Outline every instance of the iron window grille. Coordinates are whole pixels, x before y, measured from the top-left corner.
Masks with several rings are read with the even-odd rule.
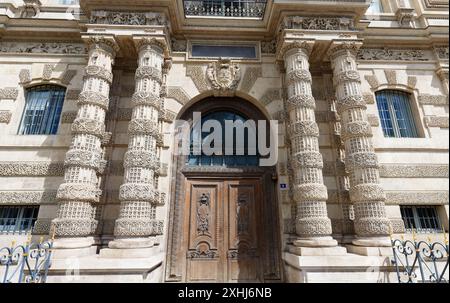
[[[414,229],[415,231],[425,233],[438,231],[442,229],[440,223],[438,214],[435,206],[400,206],[401,213],[405,226],[406,230],[410,232]]]
[[[0,233],[14,234],[18,234],[27,233],[32,230],[34,224],[37,219],[38,212],[39,210],[39,206],[0,206]]]
[[[50,85],[40,85],[27,89],[26,94],[26,100],[25,107],[20,126],[19,134],[24,135],[49,135],[56,134],[59,123],[65,95],[65,88],[60,86]]]

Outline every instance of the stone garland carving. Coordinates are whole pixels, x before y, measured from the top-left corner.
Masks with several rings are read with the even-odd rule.
[[[271,40],[273,41],[262,41],[261,44],[261,52],[264,54],[275,54],[276,52],[276,40]]]
[[[260,99],[260,102],[266,106],[272,102],[277,100],[281,100],[282,98],[282,94],[281,89],[277,88],[268,88],[264,93]]]
[[[199,92],[201,93],[205,91],[209,90],[209,86],[206,80],[205,74],[204,72],[203,65],[193,65],[189,64],[186,68],[186,76],[190,77],[193,81]]]
[[[161,139],[160,127],[161,115],[163,104],[160,98],[163,85],[163,72],[167,73],[170,67],[163,68],[164,58],[164,50],[166,46],[157,40],[145,38],[137,42],[139,66],[136,71],[136,90],[132,98],[133,103],[132,118],[129,124],[129,131],[130,139],[124,161],[124,180],[120,188],[119,198],[121,202],[119,218],[115,221],[114,233],[115,239],[109,247],[120,247],[122,238],[133,238],[146,237],[162,233],[162,221],[154,220],[152,211],[160,201],[160,195],[157,188],[159,172],[161,165],[157,156],[158,143]],[[143,240],[137,246],[142,247],[148,247],[154,245],[151,241]],[[150,83],[150,87],[156,87],[156,94],[149,93],[146,88],[145,83]],[[139,141],[152,139],[143,149]],[[137,170],[141,172],[137,175],[133,172]],[[149,62],[153,62],[151,66]]]
[[[24,42],[0,42],[0,52],[11,53],[34,53],[57,54],[74,54],[85,55],[87,52],[85,45],[81,43],[71,43],[49,42],[38,43]]]
[[[182,105],[184,105],[188,103],[191,98],[182,87],[174,86],[169,86],[168,88],[168,92],[167,97],[175,99],[176,101]]]
[[[428,61],[430,60],[426,55],[424,51],[420,50],[399,50],[386,48],[382,49],[371,49],[363,48],[358,51],[357,58],[359,60],[382,60],[391,61],[395,60],[404,61]]]
[[[287,107],[291,117],[299,117],[290,121],[288,134],[291,142],[290,161],[292,171],[294,200],[296,204],[296,234],[301,238],[294,244],[301,246],[312,241],[313,237],[322,237],[322,241],[329,242],[331,246],[335,245],[330,236],[332,231],[331,222],[327,215],[326,203],[327,197],[327,190],[323,183],[323,176],[322,172],[323,164],[322,156],[319,152],[318,136],[319,132],[314,113],[315,109],[315,101],[312,92],[311,84],[312,80],[309,70],[309,57],[312,47],[305,42],[288,49],[284,54],[286,72],[286,79],[288,96]]]
[[[380,166],[380,177],[393,178],[449,178],[449,166],[447,165],[426,164],[414,165],[407,165],[385,164]]]
[[[11,87],[8,87],[0,89],[0,100],[3,99],[9,99],[16,100],[18,96],[18,89],[16,88]]]
[[[31,77],[30,70],[28,69],[22,69],[19,74],[19,78],[20,84],[26,84],[30,82],[31,82]]]
[[[397,75],[395,70],[384,70],[384,71],[388,84],[392,85],[396,85],[397,83]]]
[[[444,47],[446,46],[442,47],[439,47],[435,48],[435,50],[439,59],[444,60],[448,60],[449,58],[449,48],[448,46]]]
[[[94,142],[93,146],[100,146],[105,133],[105,116],[108,105],[108,95],[104,95],[104,91],[97,83],[105,81],[104,85],[110,85],[112,80],[112,64],[118,48],[114,41],[101,36],[93,36],[88,39],[89,55],[88,65],[86,66],[84,79],[85,83],[95,83],[91,85],[83,85],[85,90],[79,94],[78,102],[78,114],[71,127],[72,131],[73,142],[81,142],[71,146],[66,155],[65,164],[65,183],[60,185],[57,192],[58,206],[58,215],[52,222],[57,237],[81,237],[91,235],[97,228],[97,223],[94,204],[99,202],[102,193],[98,186],[98,175],[103,171],[106,161],[101,158],[102,152],[101,148],[93,148],[86,145],[86,136],[90,136]],[[89,182],[85,182],[83,173],[91,176]]]
[[[245,92],[250,92],[250,91],[259,77],[262,77],[262,69],[259,65],[258,67],[247,67],[244,74],[241,87],[240,89]]]
[[[358,236],[364,238],[370,243],[370,237],[385,236],[389,234],[390,222],[387,217],[384,204],[385,196],[378,177],[378,161],[372,143],[371,127],[365,115],[366,107],[363,96],[355,93],[361,90],[361,81],[357,79],[348,79],[342,82],[336,82],[337,111],[341,119],[342,128],[341,132],[345,147],[345,167],[349,173],[350,183],[350,200],[354,204],[355,218],[355,231]],[[337,42],[332,45],[329,52],[335,78],[344,72],[353,71],[357,72],[356,56],[361,43],[350,41],[348,42]],[[373,177],[367,178],[357,178],[361,174]],[[365,76],[373,82],[375,76]],[[359,144],[351,144],[351,140],[357,140]],[[377,83],[372,83],[371,87],[375,87]],[[356,244],[363,243],[359,240]]]
[[[425,105],[438,105],[436,106],[442,105],[446,105],[449,103],[448,100],[448,96],[442,95],[432,95],[422,94],[418,96],[418,100],[420,104]]]
[[[407,204],[414,205],[449,205],[449,191],[433,191],[429,192],[425,191],[406,191],[402,192],[386,191],[386,204],[391,205],[403,205]]]
[[[17,176],[17,177],[24,176],[64,176],[64,166],[63,162],[27,162],[15,161],[13,162],[0,162],[0,176],[10,176],[8,177]]]
[[[355,29],[354,22],[352,18],[342,17],[341,18],[335,17],[312,17],[294,16],[290,16],[284,18],[282,26],[285,29],[292,29],[315,30],[328,30],[335,31],[342,30],[346,31]]]
[[[61,79],[61,83],[67,85],[69,85],[72,79],[76,76],[77,72],[77,70],[72,70],[70,69],[65,71]]]
[[[55,67],[55,65],[51,64],[45,64],[43,70],[42,75],[42,79],[47,81],[51,79],[52,78],[52,74]]]
[[[173,38],[171,40],[172,51],[177,52],[186,52],[187,50],[187,42],[188,41],[179,39]]]
[[[207,77],[211,84],[215,96],[234,96],[236,90],[241,78],[241,72],[240,68],[238,64],[234,63],[229,59],[219,59],[217,62],[211,63],[208,66],[206,73]]]
[[[127,25],[168,25],[168,21],[166,17],[163,13],[149,12],[144,13],[138,12],[121,12],[98,10],[92,11],[92,12],[88,23],[95,24],[104,24]]]
[[[449,128],[449,117],[447,116],[425,116],[424,119],[425,125],[428,127]]]
[[[374,75],[365,75],[365,77],[364,77],[372,89],[375,89],[379,87],[379,83],[377,77]]]
[[[12,116],[12,112],[10,111],[0,110],[0,123],[4,123],[9,124],[10,121]]]
[[[56,190],[49,190],[47,191],[0,191],[0,204],[37,204],[41,205],[48,204],[54,204],[56,201]]]

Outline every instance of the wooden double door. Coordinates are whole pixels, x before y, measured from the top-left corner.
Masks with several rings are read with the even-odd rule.
[[[265,247],[269,244],[264,240],[263,227],[263,182],[257,178],[204,180],[192,178],[186,180],[184,223],[183,249],[186,253],[185,276],[187,282],[264,282],[264,263]]]

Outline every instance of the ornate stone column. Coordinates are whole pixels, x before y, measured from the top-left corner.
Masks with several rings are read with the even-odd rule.
[[[69,151],[66,153],[64,183],[59,186],[57,193],[57,198],[59,202],[57,218],[52,221],[52,231],[58,239],[55,243],[55,248],[89,248],[93,242],[92,234],[98,224],[94,218],[94,204],[99,202],[101,191],[99,187],[98,173],[104,169],[105,163],[102,157],[101,141],[105,134],[105,116],[109,103],[109,93],[112,80],[112,67],[115,55],[118,48],[112,37],[100,37],[92,36],[86,38],[89,51],[88,64],[86,68],[82,91],[78,99],[78,110],[76,118],[71,126],[73,136]]]
[[[109,243],[110,248],[120,249],[153,247],[154,242],[149,236],[157,234],[155,216],[155,208],[159,201],[160,195],[157,188],[160,165],[157,146],[161,136],[161,129],[159,125],[159,114],[162,109],[161,89],[163,78],[162,72],[164,60],[164,51],[166,47],[164,41],[150,38],[140,38],[135,40],[138,51],[138,66],[135,77],[136,83],[135,92],[132,98],[133,110],[128,130],[130,138],[128,148],[124,158],[124,182],[121,186],[119,196],[121,201],[119,218],[115,221],[115,240]]]
[[[345,164],[350,180],[350,200],[354,205],[355,219],[354,224],[357,237],[353,244],[361,246],[390,246],[390,242],[387,236],[390,230],[390,222],[386,216],[385,205],[385,195],[379,181],[379,167],[377,157],[373,148],[371,126],[367,119],[366,106],[361,90],[361,83],[356,63],[356,54],[362,43],[350,41],[333,41],[329,53],[333,68],[337,102],[337,111],[341,118],[342,129],[341,134],[345,148]]]
[[[295,246],[302,247],[336,246],[338,242],[331,237],[332,230],[330,218],[328,218],[326,202],[328,198],[327,189],[323,183],[323,176],[322,172],[323,164],[322,156],[319,151],[319,130],[315,118],[315,103],[311,87],[312,79],[309,69],[309,57],[314,41],[297,41],[286,45],[282,51],[285,63],[287,94],[287,109],[290,121],[288,132],[291,144],[290,148],[293,174],[294,199],[297,207],[296,216],[296,233],[299,238],[293,242]]]

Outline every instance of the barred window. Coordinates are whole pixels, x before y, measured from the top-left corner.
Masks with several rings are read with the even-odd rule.
[[[39,206],[0,206],[0,233],[27,233],[32,229],[37,217],[39,209]]]
[[[419,232],[434,232],[438,230],[441,230],[441,226],[439,220],[436,207],[434,206],[400,206],[402,218],[405,224],[405,228],[410,231],[413,229]]]
[[[51,85],[40,85],[42,86],[37,86],[27,89],[26,96],[25,108],[19,130],[19,134],[23,135],[38,134],[56,134],[57,132],[64,100],[65,94],[65,88],[63,87]]]
[[[400,138],[405,137],[414,138],[419,137],[415,124],[410,102],[410,94],[401,91],[391,90],[384,90],[376,93],[377,105],[383,131],[385,137],[395,137]]]

